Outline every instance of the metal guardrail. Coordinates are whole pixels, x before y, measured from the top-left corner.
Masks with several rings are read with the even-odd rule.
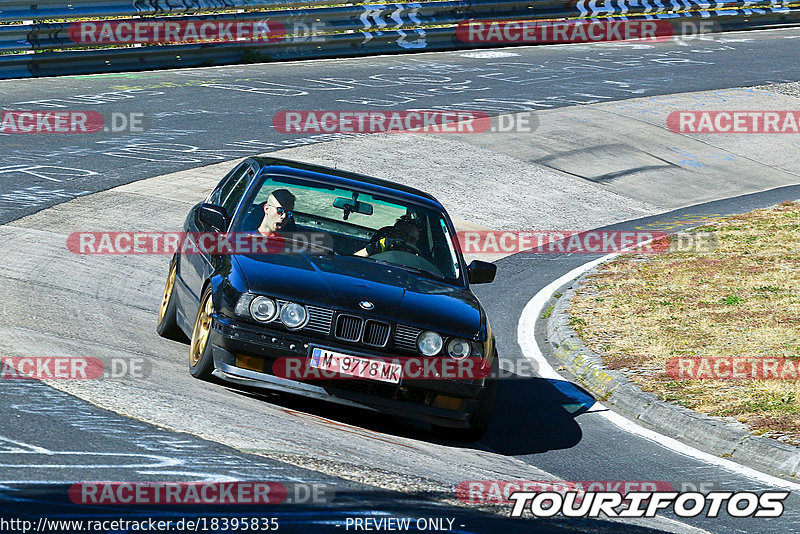
[[[338,0],[75,0],[68,4],[46,0],[0,0],[0,78],[47,76],[219,65],[246,62],[263,62],[289,59],[338,57],[387,53],[509,46],[508,42],[488,43],[463,42],[456,33],[457,24],[475,20],[487,21],[620,20],[690,20],[712,22],[716,32],[800,24],[800,3],[796,0],[566,0],[545,0],[527,3],[516,0],[457,0],[396,4],[346,4]],[[231,23],[266,24],[281,31],[270,39],[212,39],[202,42],[131,44],[80,41],[75,25],[81,21],[94,23],[101,28],[103,24],[138,23],[191,25],[198,26],[208,22],[218,26]],[[210,10],[231,12],[210,15],[198,14]],[[116,16],[130,17],[116,20],[102,19]],[[276,7],[296,9],[263,10]],[[31,22],[53,20],[58,22]]]
[[[127,17],[151,15],[172,15],[194,13],[205,11],[286,8],[319,5],[334,5],[352,3],[345,0],[174,0],[72,0],[68,2],[52,0],[1,0],[0,5],[0,23],[30,20],[59,19],[85,17],[109,17],[120,16]]]
[[[510,0],[484,0],[480,3],[470,5],[462,1],[430,2],[416,5],[392,4],[388,11],[379,6],[352,6],[273,11],[267,14],[263,12],[237,13],[217,15],[169,17],[169,21],[184,25],[192,23],[199,24],[206,22],[221,24],[240,22],[258,23],[267,20],[287,29],[287,36],[308,37],[308,33],[301,33],[311,29],[313,24],[320,34],[348,31],[362,31],[369,28],[380,29],[397,29],[401,27],[421,27],[439,25],[451,25],[467,19],[492,19],[523,18],[528,16],[531,7]],[[0,51],[41,50],[71,48],[78,46],[69,35],[72,22],[61,23],[0,26]]]

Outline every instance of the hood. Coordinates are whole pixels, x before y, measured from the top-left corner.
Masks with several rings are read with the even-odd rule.
[[[481,331],[482,309],[477,299],[469,289],[437,281],[400,268],[355,257],[330,255],[316,256],[297,254],[264,254],[260,255],[237,255],[235,263],[239,266],[251,292],[343,311],[351,311],[359,315],[435,330],[442,333],[472,338]],[[374,303],[373,310],[363,310],[358,303],[365,300]]]

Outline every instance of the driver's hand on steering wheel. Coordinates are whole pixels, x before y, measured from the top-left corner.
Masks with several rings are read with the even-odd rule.
[[[376,254],[393,250],[408,252],[416,255],[420,255],[420,251],[414,246],[404,240],[399,238],[385,237],[367,245],[366,250],[369,256]]]

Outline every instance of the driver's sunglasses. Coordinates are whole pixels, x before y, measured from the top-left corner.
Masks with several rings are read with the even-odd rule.
[[[287,218],[292,218],[293,216],[293,211],[291,210],[287,210],[282,207],[276,206],[269,204],[267,205],[274,208],[275,208],[278,214],[279,215],[283,215],[285,214]]]

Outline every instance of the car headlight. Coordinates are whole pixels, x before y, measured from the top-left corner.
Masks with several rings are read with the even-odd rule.
[[[447,344],[447,350],[449,357],[459,360],[469,357],[473,350],[471,343],[467,340],[459,338],[454,338]]]
[[[258,321],[263,322],[268,322],[274,319],[277,311],[277,307],[274,301],[268,297],[258,296],[252,300],[249,307],[251,316]]]
[[[421,353],[426,356],[433,356],[437,354],[441,351],[443,344],[443,339],[438,333],[431,331],[425,331],[418,336],[417,343],[417,347],[420,352]]]
[[[252,318],[252,314],[250,312],[250,305],[256,296],[250,293],[243,293],[239,298],[235,306],[234,312],[236,316],[248,318]]]
[[[283,305],[280,312],[280,320],[287,328],[291,328],[293,329],[298,328],[305,324],[307,317],[307,312],[304,306],[292,302],[290,302]]]

